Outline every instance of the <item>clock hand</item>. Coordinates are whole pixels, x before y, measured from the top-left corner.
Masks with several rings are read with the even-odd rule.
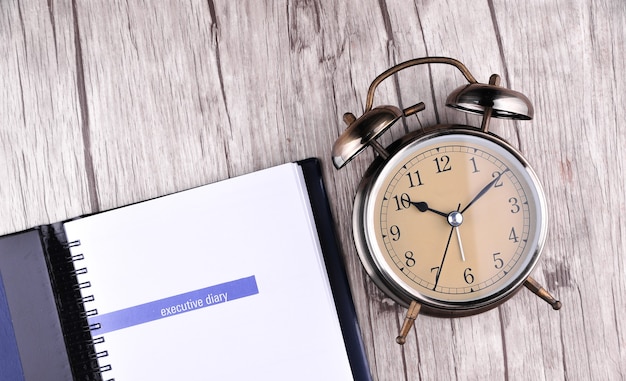
[[[447,218],[448,217],[448,213],[444,213],[430,208],[426,202],[411,202],[411,204],[417,207],[420,212],[423,212],[430,211]]]
[[[451,239],[453,231],[454,231],[454,227],[452,227],[450,231],[450,232],[442,260],[440,265],[437,269],[437,271],[435,279],[435,284],[433,288],[433,290],[435,290],[438,284],[439,279],[442,269],[447,253]]]
[[[459,245],[461,256],[462,260],[465,261],[465,258],[464,251],[458,226],[457,225],[454,229],[456,232],[457,238]]]
[[[473,203],[474,203],[481,197],[491,189],[494,185],[501,177],[505,172],[509,171],[508,167],[507,169],[502,172],[495,178],[482,189],[469,203],[461,212],[462,215]]]
[[[465,261],[465,256],[461,238],[459,227],[463,222],[463,215],[457,210],[461,207],[459,203],[459,208],[455,211],[451,212],[447,217],[448,223],[452,226],[456,233],[462,260]]]
[[[433,288],[433,290],[435,290],[438,284],[439,279],[445,259],[446,258],[451,239],[455,226],[452,226],[449,235],[444,252],[441,263],[437,270],[437,273],[435,279],[435,284]],[[460,209],[461,204],[459,204],[457,210]]]

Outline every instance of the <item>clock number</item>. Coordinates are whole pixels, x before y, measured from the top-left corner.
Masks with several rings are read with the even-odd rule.
[[[400,211],[400,210],[409,208],[411,204],[410,196],[406,193],[402,193],[399,197],[397,195],[393,197],[396,203],[396,207],[397,207],[396,211]]]
[[[440,266],[436,267],[431,268],[431,273],[435,271],[436,272],[435,277],[435,284],[433,288],[433,290],[435,290],[437,286],[440,274]]]
[[[433,160],[436,163],[437,167],[437,173],[439,173],[451,170],[450,160],[449,156],[445,155],[442,156]]]
[[[520,206],[519,206],[517,198],[513,197],[512,197],[508,200],[512,207],[511,212],[512,213],[514,214],[519,212],[520,210]]]
[[[392,225],[389,230],[389,231],[392,236],[392,240],[394,241],[398,241],[400,238],[400,230],[398,226],[396,225]]]
[[[494,178],[498,178],[498,179],[493,186],[496,187],[501,187],[503,184],[501,173],[497,171],[495,171],[492,173],[492,177]]]
[[[408,187],[412,188],[418,186],[422,186],[423,184],[420,175],[419,170],[418,170],[413,173],[408,173],[405,175],[409,178],[410,186]]]
[[[464,275],[464,279],[467,284],[471,284],[474,282],[474,278],[473,274],[471,274],[472,269],[470,268],[466,268],[463,275]]]
[[[405,263],[407,267],[412,267],[416,264],[416,260],[413,258],[414,254],[412,251],[407,251],[404,256],[406,260]]]
[[[502,259],[497,257],[502,253],[498,252],[493,254],[494,266],[496,269],[500,269],[503,267],[504,263]]]
[[[471,173],[476,173],[481,171],[477,168],[477,165],[475,161],[475,158],[473,157],[469,160],[472,162],[473,166],[473,172]]]
[[[512,227],[509,237],[509,240],[514,241],[512,242],[517,243],[519,240],[519,238],[516,233],[514,227]]]

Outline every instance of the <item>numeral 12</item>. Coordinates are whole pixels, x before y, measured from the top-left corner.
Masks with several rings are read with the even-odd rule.
[[[433,161],[436,163],[437,167],[437,173],[439,173],[451,170],[450,160],[449,156],[445,155],[444,155],[439,158],[435,158]]]

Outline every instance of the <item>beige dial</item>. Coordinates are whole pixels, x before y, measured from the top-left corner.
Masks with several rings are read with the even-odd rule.
[[[534,174],[520,157],[505,143],[489,135],[472,132],[445,134],[419,140],[410,144],[391,158],[375,179],[364,207],[364,227],[368,240],[368,249],[387,287],[393,291],[400,290],[414,299],[436,307],[442,304],[444,308],[472,308],[472,303],[486,303],[504,296],[522,283],[532,268],[545,238],[545,213],[541,189]]]

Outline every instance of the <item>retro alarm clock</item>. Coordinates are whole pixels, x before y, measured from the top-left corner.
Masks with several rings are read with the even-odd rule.
[[[354,203],[353,231],[356,248],[363,267],[378,287],[396,302],[409,308],[396,342],[403,344],[420,310],[425,314],[446,317],[473,315],[498,306],[525,286],[558,310],[562,305],[529,275],[539,259],[546,238],[548,218],[545,197],[540,182],[526,159],[506,141],[489,131],[490,118],[528,120],[533,117],[533,105],[523,94],[499,86],[499,75],[493,74],[487,84],[478,83],[466,67],[458,60],[442,57],[423,57],[403,62],[380,74],[369,87],[364,114],[358,118],[347,112],[343,118],[348,127],[334,143],[331,159],[338,170],[369,146],[378,154],[360,182]],[[376,140],[400,119],[417,113],[425,108],[422,102],[402,110],[396,106],[386,105],[372,108],[375,90],[382,81],[403,69],[420,64],[446,64],[456,67],[469,83],[453,91],[447,98],[446,105],[460,111],[482,114],[481,126],[438,124],[406,135],[385,148]]]

